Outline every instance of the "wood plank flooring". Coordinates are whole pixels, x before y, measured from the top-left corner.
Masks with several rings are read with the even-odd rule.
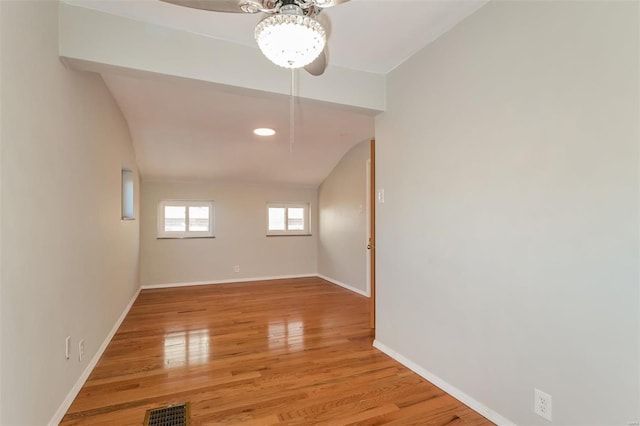
[[[493,424],[371,346],[368,299],[316,278],[295,279],[142,291],[114,338],[63,419],[61,425],[142,425],[147,409],[189,401],[191,405],[191,425],[349,425],[456,425],[481,426]]]

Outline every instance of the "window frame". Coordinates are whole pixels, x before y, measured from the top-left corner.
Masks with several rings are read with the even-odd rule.
[[[266,209],[266,236],[311,236],[310,223],[311,225],[310,214],[311,210],[310,207],[310,203],[306,202],[267,202]],[[304,208],[304,213],[303,219],[304,229],[302,230],[269,230],[269,208],[285,208],[285,228],[288,228],[288,208]]]
[[[121,220],[135,220],[135,180],[133,171],[126,168],[121,168]]]
[[[157,239],[177,239],[200,238],[215,238],[215,208],[213,200],[162,200],[158,202],[157,217]],[[165,231],[165,207],[185,207],[185,223],[188,228],[184,231]],[[209,227],[208,231],[188,231],[189,217],[189,207],[209,207]]]

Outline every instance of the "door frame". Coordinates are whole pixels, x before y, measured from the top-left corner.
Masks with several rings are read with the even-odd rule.
[[[367,163],[367,222],[368,232],[367,259],[367,292],[370,298],[370,328],[375,339],[376,315],[375,309],[376,305],[376,261],[375,214],[376,194],[375,177],[375,139],[370,140],[370,157]]]

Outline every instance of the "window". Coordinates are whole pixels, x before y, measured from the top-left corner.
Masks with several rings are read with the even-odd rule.
[[[158,225],[157,234],[158,238],[187,238],[210,237],[214,237],[214,212],[213,201],[187,201],[173,200],[169,201],[165,200],[160,202],[158,206]]]
[[[121,178],[121,186],[122,184],[121,193],[122,198],[121,203],[121,216],[122,220],[134,220],[134,181],[133,172],[126,169],[122,169]]]
[[[310,235],[309,222],[309,205],[306,203],[267,203],[267,235]]]

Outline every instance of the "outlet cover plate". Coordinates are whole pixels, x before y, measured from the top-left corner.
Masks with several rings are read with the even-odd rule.
[[[65,340],[65,358],[68,360],[70,358],[71,352],[71,336],[67,336]]]
[[[552,396],[538,389],[534,389],[534,411],[535,413],[549,421],[552,421]]]
[[[82,361],[84,356],[84,349],[85,349],[84,345],[84,341],[83,339],[79,341],[78,346],[78,351],[79,361]]]

